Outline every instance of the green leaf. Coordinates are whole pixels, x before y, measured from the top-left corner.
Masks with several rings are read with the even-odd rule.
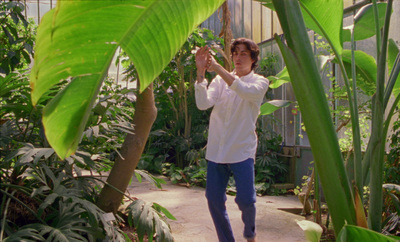
[[[162,189],[162,185],[160,184],[166,184],[166,182],[164,179],[160,178],[158,178],[154,176],[147,171],[143,170],[135,170],[135,175],[139,182],[141,182],[141,177],[142,177],[158,188],[161,189]],[[137,177],[141,176],[140,177],[140,178]]]
[[[375,19],[373,11],[373,4],[368,4],[360,9],[354,17],[354,40],[357,41],[366,39],[375,36],[376,32],[375,31]],[[385,14],[387,3],[377,3],[378,10],[379,16],[379,27],[382,28],[384,24]],[[349,26],[346,26],[343,31],[343,42],[347,42],[351,41],[351,34],[350,29],[353,25]]]
[[[400,194],[400,185],[396,184],[386,183],[388,184],[383,184],[383,188],[388,192],[394,192],[398,194]]]
[[[302,7],[302,11],[306,27],[313,30],[320,35],[325,37],[329,41],[333,48],[337,50],[339,54],[341,53],[343,48],[342,41],[343,12],[343,0],[321,0],[317,1],[313,0],[301,0]],[[307,7],[308,11],[305,10]]]
[[[130,204],[127,208],[128,214],[128,221],[131,226],[132,223],[135,227],[140,241],[143,241],[144,235],[147,234],[149,241],[153,241],[153,235],[156,234],[156,241],[174,241],[169,227],[161,218],[157,212],[157,210],[153,208],[153,204],[142,200],[136,200]]]
[[[279,37],[275,34],[275,39],[279,46],[289,72],[293,89],[301,111],[318,171],[321,175],[320,178],[323,189],[330,192],[325,194],[328,206],[332,216],[332,220],[336,235],[346,222],[350,224],[355,224],[355,210],[350,187],[348,180],[336,134],[318,67],[316,62],[307,31],[302,16],[298,1],[286,0],[273,0],[274,5],[286,38],[287,46],[283,44]],[[327,8],[333,11],[338,7],[330,5],[334,3],[338,5],[337,1],[331,1],[328,6],[320,6],[322,9]],[[326,2],[324,1],[313,1],[316,2]]]
[[[305,233],[306,240],[309,242],[319,242],[323,231],[322,227],[318,224],[314,222],[306,220],[301,220],[303,221],[297,221],[297,223]]]
[[[286,67],[285,67],[275,76],[269,76],[268,79],[269,79],[271,83],[270,82],[269,88],[273,88],[273,89],[277,88],[286,83],[289,83],[290,81],[289,73],[288,72]]]
[[[90,111],[94,104],[113,57],[119,45],[126,51],[133,62],[138,72],[142,91],[157,77],[179,49],[190,33],[222,4],[224,0],[176,0],[172,1],[154,0],[123,0],[119,1],[109,0],[99,1],[95,0],[85,1],[69,0],[57,1],[57,7],[45,14],[38,29],[37,40],[35,48],[35,59],[31,74],[32,102],[36,105],[43,94],[62,80],[69,79],[69,84],[45,107],[43,115],[43,122],[47,139],[58,155],[62,159],[74,153],[84,130]]]
[[[33,228],[27,227],[23,227],[17,231],[11,234],[11,235],[4,239],[4,242],[8,242],[25,241],[45,241],[45,238],[38,232],[41,232]]]
[[[271,82],[269,86],[269,88],[275,89],[281,86],[286,83],[289,83],[290,82],[290,78],[286,79],[282,79],[275,76],[271,76],[267,78],[271,81]]]
[[[355,62],[356,68],[356,73],[362,77],[363,83],[357,82],[357,86],[361,88],[367,95],[372,96],[376,91],[376,86],[377,68],[376,61],[373,57],[362,51],[354,51]],[[349,78],[353,77],[352,76],[351,63],[351,50],[344,50],[342,55],[342,59],[346,69]]]
[[[254,1],[261,2],[262,5],[272,10],[276,10],[275,9],[273,5],[272,0],[256,0]]]
[[[267,115],[271,114],[277,110],[281,108],[289,106],[291,102],[286,100],[272,100],[263,104],[260,108],[260,115]]]
[[[379,241],[383,242],[385,241],[389,242],[393,241],[394,242],[399,240],[395,239],[376,232],[375,231],[359,227],[350,225],[345,225],[341,231],[340,232],[336,241],[338,242],[342,242],[363,241]]]
[[[166,217],[172,220],[177,220],[166,208],[157,203],[153,203],[153,208],[157,210],[158,212],[162,212]]]
[[[388,73],[390,74],[392,71],[395,64],[395,62],[396,58],[399,53],[399,48],[393,39],[389,39],[388,50]],[[392,92],[392,93],[395,97],[400,94],[400,75],[398,75],[395,82]]]

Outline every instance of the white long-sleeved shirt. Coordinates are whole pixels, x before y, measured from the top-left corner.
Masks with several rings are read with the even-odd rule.
[[[255,131],[256,125],[256,121],[260,112],[260,107],[264,96],[268,89],[269,83],[268,79],[251,71],[248,75],[240,77],[236,76],[234,81],[230,87],[219,75],[211,82],[209,86],[206,80],[200,83],[195,83],[195,91],[196,105],[201,111],[213,107],[210,118],[208,140],[206,154],[206,159],[218,163],[234,163],[243,161],[249,158],[255,158],[257,143],[257,136]]]

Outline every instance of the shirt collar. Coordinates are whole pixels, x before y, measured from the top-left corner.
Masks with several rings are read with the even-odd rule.
[[[246,80],[250,77],[253,76],[254,72],[254,70],[252,70],[252,71],[247,74],[247,75],[240,77],[241,80]],[[236,71],[234,69],[233,74],[237,75],[236,74]]]

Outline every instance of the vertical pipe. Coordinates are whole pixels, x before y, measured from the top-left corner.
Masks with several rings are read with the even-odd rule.
[[[242,0],[241,11],[241,21],[242,19],[241,24],[241,28],[242,28],[241,32],[241,36],[245,37],[246,32],[245,34],[244,19],[244,0]]]
[[[260,33],[261,41],[262,43],[264,39],[263,36],[263,13],[262,9],[263,11],[263,5],[262,7],[261,3],[259,4],[260,8],[260,17],[261,21],[260,22]]]
[[[40,4],[39,0],[37,0],[37,4],[38,16],[38,23],[36,24],[40,24]]]
[[[25,19],[28,19],[27,12],[27,5],[26,0],[24,0],[25,10],[24,8],[25,15]]]
[[[251,18],[250,25],[250,33],[251,39],[254,39],[253,28],[253,1],[250,1],[250,14]]]

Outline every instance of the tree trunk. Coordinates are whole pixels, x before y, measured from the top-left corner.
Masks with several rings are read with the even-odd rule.
[[[100,208],[106,212],[113,212],[114,214],[117,212],[123,198],[123,194],[112,187],[114,187],[123,192],[125,192],[134,173],[134,171],[140,159],[149,135],[152,126],[157,116],[157,110],[155,106],[153,91],[153,84],[150,84],[148,88],[141,94],[137,97],[135,113],[133,119],[134,128],[135,128],[134,134],[127,134],[127,135],[121,149],[121,154],[123,158],[119,157],[116,160],[107,180],[107,185],[104,186],[100,194],[97,204]]]
[[[224,68],[230,72],[234,68],[232,67],[231,50],[232,38],[231,21],[231,14],[229,8],[228,1],[225,1],[221,7],[223,11],[223,19],[222,17],[223,25],[223,36],[225,45],[224,46],[224,52],[227,58],[228,59],[224,59]]]

